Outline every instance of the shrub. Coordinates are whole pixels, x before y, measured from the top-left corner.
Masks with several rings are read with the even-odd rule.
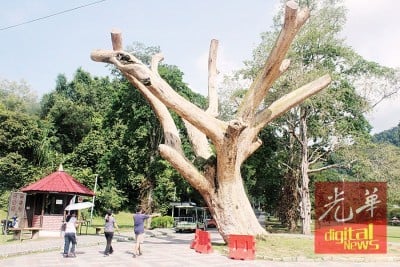
[[[172,228],[173,226],[174,219],[170,216],[163,216],[161,217],[156,217],[152,218],[150,227],[153,229],[156,228]]]

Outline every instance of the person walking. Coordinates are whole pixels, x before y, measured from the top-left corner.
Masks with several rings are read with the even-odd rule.
[[[77,223],[76,216],[73,212],[72,214],[67,215],[65,224],[64,243],[64,250],[63,257],[76,257],[75,251],[76,243],[76,229],[78,225]]]
[[[136,212],[133,216],[134,224],[134,230],[136,242],[135,245],[133,256],[134,257],[142,255],[142,246],[144,239],[144,226],[145,220],[146,220],[151,217],[160,216],[159,214],[150,215],[144,214],[144,210],[140,208],[137,208]]]
[[[106,247],[104,253],[105,256],[108,256],[114,252],[114,250],[112,246],[112,241],[114,234],[114,230],[116,230],[119,232],[118,226],[111,210],[107,210],[107,213],[105,217],[105,221],[104,232],[106,240]]]

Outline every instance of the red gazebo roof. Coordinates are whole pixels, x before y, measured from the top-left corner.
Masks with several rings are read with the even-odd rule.
[[[79,182],[67,173],[62,170],[61,166],[59,170],[43,178],[36,182],[25,187],[19,190],[26,193],[31,192],[48,192],[67,193],[80,195],[87,196],[94,196],[95,193]]]

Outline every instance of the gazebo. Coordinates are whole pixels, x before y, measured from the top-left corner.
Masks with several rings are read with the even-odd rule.
[[[64,211],[67,206],[72,203],[79,202],[83,196],[92,197],[96,194],[79,182],[63,170],[62,165],[60,165],[59,169],[55,172],[43,178],[38,181],[20,189],[20,191],[27,194],[25,207],[26,213],[26,217],[24,221],[25,227],[36,227],[41,228],[41,232],[59,232],[64,218]]]

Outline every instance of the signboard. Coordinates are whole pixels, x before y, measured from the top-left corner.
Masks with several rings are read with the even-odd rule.
[[[8,213],[8,218],[10,218],[17,217],[19,222],[19,227],[23,227],[22,223],[23,223],[25,215],[25,209],[26,193],[18,192],[12,192],[10,196],[9,202]]]
[[[387,253],[386,230],[387,221],[386,216],[386,198],[387,185],[383,182],[317,182],[315,190],[315,253],[343,253],[347,254],[364,253]]]

